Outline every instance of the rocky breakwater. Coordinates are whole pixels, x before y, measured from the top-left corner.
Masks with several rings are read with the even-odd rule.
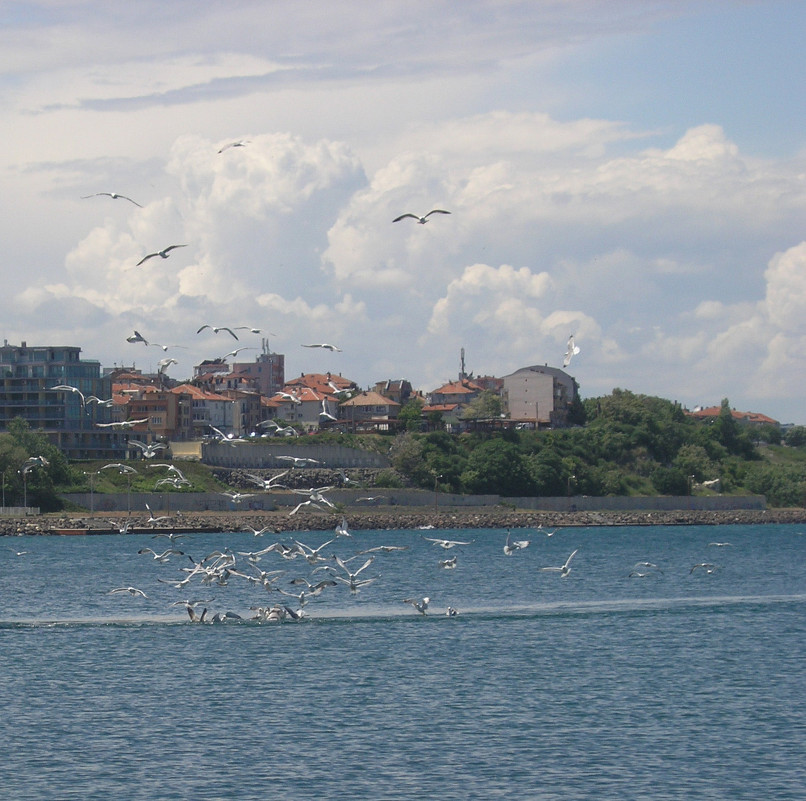
[[[345,514],[348,529],[356,530],[489,528],[501,529],[610,526],[775,524],[779,523],[806,524],[806,509],[703,511],[680,511],[558,512],[515,510],[499,507],[478,509],[424,508],[373,507],[372,509],[350,510]],[[54,514],[0,519],[0,536],[17,536],[55,534],[70,535],[123,533],[166,533],[172,531],[195,532],[239,532],[266,529],[265,533],[312,531],[333,531],[342,519],[342,514],[302,511],[292,516],[286,510],[267,511],[243,511],[221,512],[200,511],[170,514],[154,523],[145,515],[120,513],[116,515]]]

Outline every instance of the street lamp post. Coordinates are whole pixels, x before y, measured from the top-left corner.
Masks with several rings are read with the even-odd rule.
[[[89,477],[90,490],[91,502],[91,513],[94,513],[94,482],[95,478],[99,473],[99,471],[94,471],[90,472],[84,471],[84,474]]]

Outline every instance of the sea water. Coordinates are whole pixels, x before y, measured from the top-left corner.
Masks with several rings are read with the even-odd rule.
[[[296,612],[298,601],[231,575],[226,585],[172,587],[192,564],[219,549],[233,552],[239,572],[254,572],[243,554],[295,538],[314,549],[333,536],[324,531],[290,535],[193,534],[176,541],[180,554],[161,564],[139,549],[165,550],[168,540],[142,535],[1,538],[0,551],[0,675],[2,679],[0,790],[7,799],[550,799],[804,799],[806,790],[806,527],[786,525],[765,526],[564,528],[551,535],[531,528],[511,532],[530,546],[506,556],[504,530],[369,531],[338,538],[321,550],[327,561],[318,565],[269,552],[255,564],[263,570],[286,570],[277,586],[298,593],[290,579],[346,575],[332,554],[356,571],[371,555],[357,552],[383,544],[406,549],[379,553],[358,577],[375,579],[353,596],[342,582],[307,602],[300,622],[250,622],[251,607],[285,603]],[[245,619],[218,625],[192,624],[180,600],[202,600],[211,615],[231,610]],[[540,568],[561,566],[575,549],[568,577]],[[447,551],[425,537],[466,542]],[[404,600],[430,598],[426,616]],[[144,590],[145,598],[109,590],[130,586]],[[457,567],[448,570],[439,563],[454,555]]]

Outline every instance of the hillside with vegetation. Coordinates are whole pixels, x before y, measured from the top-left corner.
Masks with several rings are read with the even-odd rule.
[[[503,497],[584,495],[601,496],[715,494],[762,494],[770,507],[806,507],[806,426],[794,427],[783,438],[778,427],[751,428],[736,422],[725,399],[719,417],[709,422],[697,420],[671,401],[618,389],[606,396],[584,400],[572,411],[576,425],[564,429],[470,431],[455,435],[445,431],[421,432],[419,410],[403,407],[410,430],[396,435],[347,435],[330,432],[299,439],[300,444],[336,443],[387,454],[393,468],[377,473],[376,486],[389,488],[411,486],[461,494],[496,494]],[[0,437],[0,469],[2,473],[4,506],[29,504],[50,512],[62,509],[62,492],[153,492],[155,474],[143,461],[131,463],[139,472],[123,474],[114,469],[100,470],[102,463],[69,463],[43,433],[30,430],[24,420],[15,419]],[[193,486],[170,491],[214,491],[226,488],[207,465],[182,461],[182,469]],[[30,456],[45,456],[49,465],[22,471]]]
[[[505,497],[530,496],[685,495],[717,492],[702,485],[719,479],[719,492],[731,494],[764,494],[770,506],[803,506],[806,499],[806,429],[796,426],[783,439],[777,426],[750,429],[735,420],[725,399],[718,419],[706,423],[689,416],[674,402],[617,389],[607,396],[584,400],[575,416],[581,424],[569,428],[537,431],[508,429],[492,433],[469,432],[454,436],[441,431],[425,434],[411,432],[398,436],[389,451],[398,476],[420,487],[460,493],[494,493]]]

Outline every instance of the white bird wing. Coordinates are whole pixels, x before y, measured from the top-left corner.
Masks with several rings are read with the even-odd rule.
[[[579,549],[575,549],[570,555],[567,559],[563,567],[568,568],[568,565],[569,567],[571,561],[577,553]]]

